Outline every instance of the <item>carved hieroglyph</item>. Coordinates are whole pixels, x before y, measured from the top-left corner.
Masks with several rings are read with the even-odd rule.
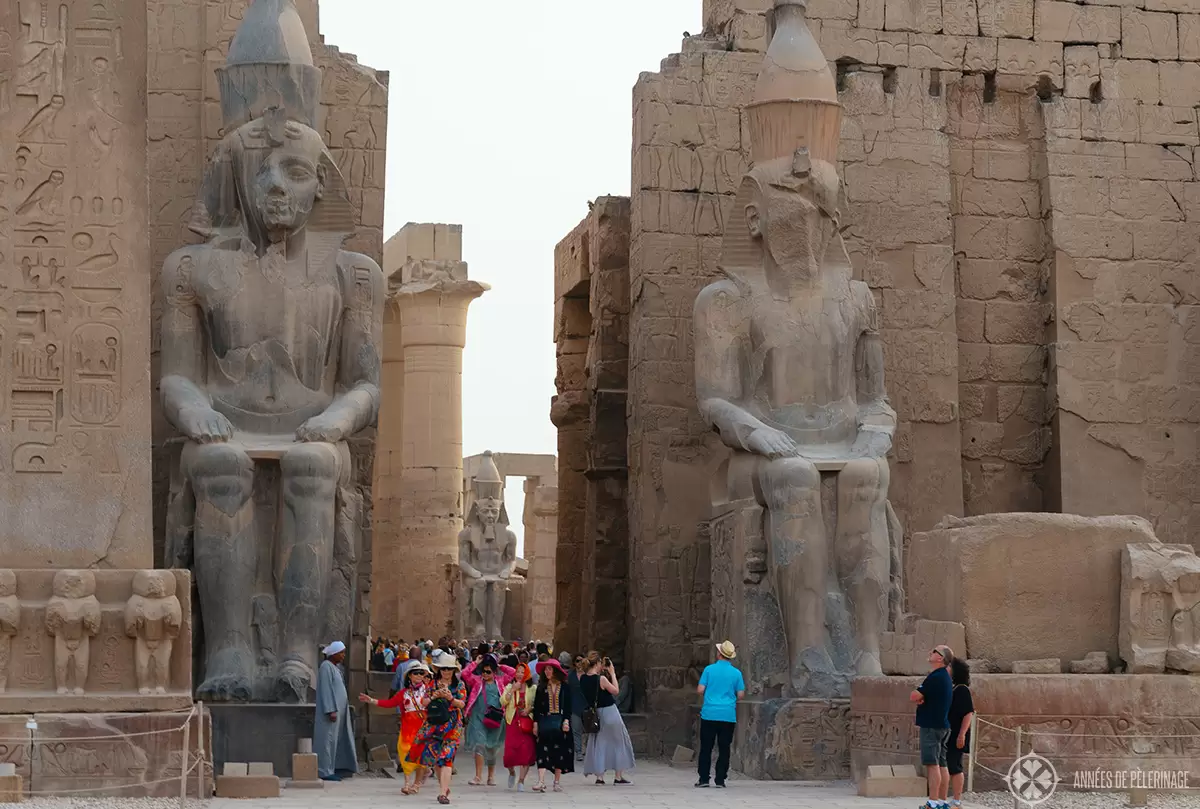
[[[4,563],[13,567],[148,567],[153,564],[150,517],[149,279],[146,274],[145,0],[63,0],[11,0],[0,5],[0,274],[0,526]]]
[[[782,616],[792,694],[805,697],[847,696],[851,676],[880,673],[880,635],[889,628],[895,568],[887,500],[890,469],[886,458],[897,422],[883,383],[883,354],[876,306],[867,284],[852,280],[850,263],[839,231],[843,202],[836,166],[841,114],[833,76],[804,19],[804,0],[775,0],[776,34],[766,56],[752,103],[747,107],[754,165],[744,178],[724,235],[721,266],[726,278],[705,288],[696,301],[694,323],[696,387],[701,413],[734,452],[722,471],[722,502],[756,498],[762,510],[767,573]]]
[[[96,586],[94,573],[87,570],[61,570],[54,575],[53,596],[47,605],[45,626],[48,633],[54,637],[54,664],[57,693],[83,695],[88,678],[91,642],[100,630],[101,613],[99,603],[95,596]]]
[[[321,642],[350,636],[362,501],[352,483],[349,439],[375,422],[378,413],[383,274],[371,258],[341,249],[354,230],[353,211],[341,173],[316,127],[322,71],[314,66],[308,38],[292,0],[253,0],[230,46],[226,66],[217,72],[225,134],[210,162],[192,228],[208,242],[173,252],[163,267],[162,378],[160,387],[165,417],[186,437],[168,511],[167,564],[195,569],[204,624],[203,679],[196,695],[208,701],[309,700]]]
[[[139,571],[133,579],[133,593],[125,607],[125,632],[135,640],[135,665],[139,694],[165,693],[170,680],[170,664],[174,642],[180,632],[182,621],[182,611],[177,597],[175,576],[169,571]]]
[[[475,498],[463,529],[459,535],[459,565],[462,575],[463,618],[461,634],[471,639],[504,638],[503,623],[508,583],[516,565],[516,536],[510,528],[506,509],[502,501],[504,484],[490,452],[486,452],[475,480]]]
[[[1167,670],[1200,673],[1200,559],[1190,545],[1130,544],[1123,549],[1121,563],[1120,652],[1130,674],[1161,673]]]

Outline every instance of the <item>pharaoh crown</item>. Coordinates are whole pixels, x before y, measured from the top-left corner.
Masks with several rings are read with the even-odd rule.
[[[262,116],[271,108],[283,110],[287,118],[316,128],[322,76],[322,70],[315,66],[307,34],[293,0],[253,0],[231,43],[225,66],[216,71],[219,85],[224,126],[226,133]]]

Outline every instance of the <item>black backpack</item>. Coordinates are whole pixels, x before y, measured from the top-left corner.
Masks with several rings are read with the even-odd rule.
[[[431,700],[427,709],[427,721],[431,724],[437,725],[447,723],[450,719],[451,704],[448,700],[441,698]]]

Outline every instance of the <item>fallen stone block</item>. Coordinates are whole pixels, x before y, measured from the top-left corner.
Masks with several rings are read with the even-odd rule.
[[[281,790],[280,779],[273,775],[247,775],[243,776],[221,775],[216,778],[216,796],[220,798],[243,799],[268,798],[279,798]]]
[[[312,740],[311,738],[302,738],[298,740],[298,747],[297,752],[301,754],[309,754],[313,753]]]
[[[252,762],[247,764],[247,775],[252,776],[273,776],[274,772],[273,763],[269,762]]]
[[[1098,652],[1091,652],[1082,659],[1069,662],[1069,672],[1075,674],[1105,674],[1110,672],[1110,666],[1107,653],[1102,651]]]
[[[15,766],[10,763],[3,770],[8,771],[0,775],[0,803],[19,803],[23,801],[24,795],[22,776],[15,774]]]
[[[318,773],[318,758],[316,754],[310,753],[295,753],[292,757],[292,784],[311,782],[320,783]]]
[[[859,784],[858,793],[861,797],[876,798],[923,797],[927,796],[927,783],[925,778],[918,776],[915,768],[911,765],[869,765],[867,777]]]
[[[226,762],[223,771],[221,775],[235,777],[248,775],[248,764],[244,762]]]
[[[684,767],[691,766],[694,761],[695,752],[690,748],[680,746],[676,746],[670,762],[671,767]]]
[[[1035,660],[1014,660],[1012,666],[1012,673],[1017,674],[1058,674],[1062,673],[1062,668],[1060,658],[1046,658]]]

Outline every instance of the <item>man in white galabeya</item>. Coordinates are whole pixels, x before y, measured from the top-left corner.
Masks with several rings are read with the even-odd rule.
[[[727,640],[716,646],[718,658],[716,662],[706,667],[701,676],[697,691],[703,698],[701,717],[701,743],[698,761],[699,779],[695,787],[708,788],[711,770],[711,756],[715,740],[718,750],[715,778],[717,788],[725,788],[729,767],[730,751],[737,720],[736,703],[745,695],[745,685],[742,673],[731,663],[736,657],[736,649],[733,643]]]

